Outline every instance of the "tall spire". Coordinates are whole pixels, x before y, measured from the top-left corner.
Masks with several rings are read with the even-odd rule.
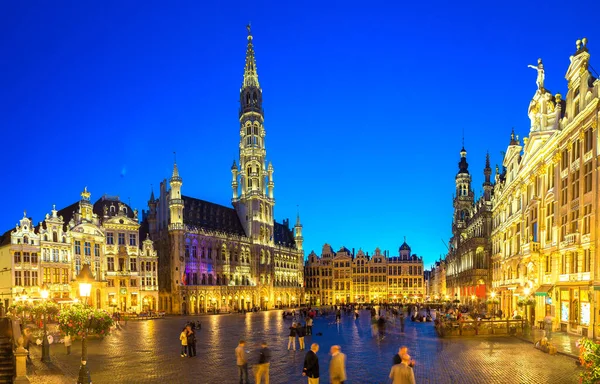
[[[243,84],[242,88],[250,87],[254,87],[258,88],[259,84],[257,71],[254,51],[252,42],[253,38],[251,32],[251,28],[250,24],[247,25],[248,35],[248,42],[247,46],[245,67]]]

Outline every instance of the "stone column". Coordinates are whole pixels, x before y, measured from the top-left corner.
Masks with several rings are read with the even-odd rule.
[[[23,337],[19,337],[18,342],[18,346],[14,352],[16,364],[16,374],[14,382],[16,384],[28,384],[31,382],[27,376],[26,361],[29,351],[23,347],[23,341],[24,343]]]

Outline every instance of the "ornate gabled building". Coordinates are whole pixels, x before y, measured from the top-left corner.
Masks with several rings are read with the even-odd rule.
[[[426,300],[423,265],[422,258],[412,254],[409,246],[404,241],[399,250],[399,256],[390,257],[388,253],[377,248],[371,257],[360,250],[356,253],[343,246],[336,254],[328,243],[324,245],[320,256],[313,252],[309,255],[305,265],[306,301],[312,305],[333,305],[349,303],[375,303],[420,302]]]
[[[540,320],[548,313],[554,317],[554,329],[597,337],[600,333],[593,316],[595,304],[599,299],[600,281],[596,248],[598,229],[597,213],[600,190],[598,186],[598,123],[600,107],[600,82],[590,71],[587,40],[577,40],[577,47],[566,73],[567,91],[565,98],[559,93],[553,94],[544,86],[545,73],[541,58],[536,66],[529,66],[537,70],[537,88],[529,104],[528,113],[531,123],[529,137],[525,138],[522,145],[513,133],[503,163],[503,173],[498,176],[493,198],[493,287],[501,299],[499,304],[504,313],[523,312],[531,321]],[[521,305],[529,298],[535,298],[535,303],[527,312]]]
[[[0,240],[0,268],[1,291],[5,306],[26,295],[33,300],[41,299],[41,287],[46,284],[51,298],[58,302],[71,302],[79,297],[78,285],[75,279],[84,264],[89,264],[95,278],[89,303],[97,308],[118,310],[125,312],[141,312],[156,309],[158,294],[157,271],[157,255],[150,240],[140,241],[140,236],[148,236],[139,225],[136,211],[120,201],[118,197],[104,196],[92,205],[89,192],[85,189],[81,194],[81,200],[59,211],[54,208],[35,229],[32,219],[24,216],[14,230],[7,231]]]
[[[182,194],[183,180],[175,163],[171,179],[161,182],[159,197],[155,198],[153,192],[148,203],[149,209],[144,215],[144,222],[148,226],[151,238],[156,243],[160,261],[160,309],[175,314],[199,313],[209,311],[233,311],[257,307],[270,308],[274,306],[299,304],[303,299],[303,244],[302,227],[299,216],[292,231],[288,219],[278,224],[274,219],[274,166],[266,161],[266,152],[262,89],[259,84],[252,38],[249,27],[243,82],[240,90],[239,165],[234,161],[232,168],[232,208],[219,205]]]
[[[484,171],[483,195],[476,201],[471,185],[471,178],[466,157],[467,153],[463,146],[460,152],[459,170],[455,178],[456,190],[453,203],[454,211],[449,251],[445,261],[445,275],[447,292],[441,296],[449,295],[455,300],[459,300],[464,303],[476,303],[486,298],[486,294],[491,284],[489,271],[491,250],[489,238],[491,231],[491,200],[493,186],[490,179],[491,173],[489,155],[487,155]]]

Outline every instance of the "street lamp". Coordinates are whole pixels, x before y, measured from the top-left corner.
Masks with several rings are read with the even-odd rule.
[[[47,363],[51,362],[49,350],[49,344],[47,330],[47,323],[48,309],[46,305],[43,313],[44,325],[43,323],[44,328],[44,332],[42,346],[42,359],[41,357],[42,362]],[[44,304],[45,305],[49,295],[48,288],[47,284],[45,282],[42,286],[41,294]]]
[[[79,274],[76,279],[79,285],[80,296],[84,299],[84,305],[87,306],[87,299],[90,297],[92,285],[92,281],[94,281],[94,277],[91,271],[89,264],[84,264]],[[77,382],[77,384],[92,384],[91,377],[87,364],[87,344],[86,340],[87,334],[87,328],[82,337],[82,350],[81,365]]]

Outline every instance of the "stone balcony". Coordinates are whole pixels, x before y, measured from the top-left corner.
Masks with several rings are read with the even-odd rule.
[[[540,249],[540,243],[538,242],[531,241],[531,242],[523,244],[522,248],[522,252],[524,255],[532,253],[539,253]]]
[[[561,247],[567,247],[571,245],[579,243],[579,238],[580,234],[577,232],[573,232],[575,233],[570,233],[565,235],[563,240],[560,244]]]

